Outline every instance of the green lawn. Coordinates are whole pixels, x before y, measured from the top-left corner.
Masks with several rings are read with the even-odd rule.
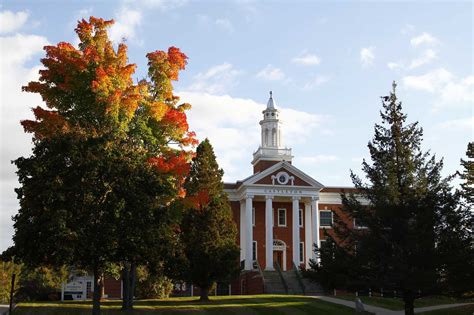
[[[474,314],[474,305],[467,305],[469,306],[465,306],[448,309],[432,311],[420,313],[420,314],[427,315],[470,315]]]
[[[252,315],[260,314],[265,315],[332,314],[338,315],[349,314],[355,314],[355,311],[349,308],[303,296],[267,295],[257,295],[253,296],[237,296],[211,297],[211,303],[201,303],[195,298],[172,298],[160,300],[149,300],[137,301],[135,304],[135,311],[131,312],[124,312],[120,311],[121,301],[104,301],[102,305],[103,314],[126,314],[130,315],[135,314],[187,314],[191,313],[208,314],[247,314]],[[29,303],[20,303],[14,313],[16,315],[44,314],[47,315],[77,315],[90,314],[91,306],[91,301],[81,302],[68,301],[63,303],[59,302]]]
[[[372,297],[362,296],[359,297],[364,304],[382,307],[392,310],[404,310],[404,304],[403,300],[398,298],[378,297]],[[424,307],[429,306],[446,304],[463,303],[468,303],[473,301],[471,300],[460,300],[448,297],[442,296],[434,296],[430,297],[424,297],[420,299],[415,300],[415,308],[420,307]],[[353,295],[346,295],[344,296],[336,296],[336,298],[353,301],[357,298]]]

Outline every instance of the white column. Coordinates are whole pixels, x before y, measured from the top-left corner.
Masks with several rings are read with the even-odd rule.
[[[311,257],[312,259],[313,239],[312,231],[311,212],[311,204],[308,200],[305,203],[305,215],[304,219],[305,237],[305,266],[308,270],[309,266],[309,261]]]
[[[318,203],[319,197],[312,197],[311,205],[312,215],[312,221],[313,225],[312,226],[313,240],[313,244],[315,244],[319,249],[320,245],[319,233],[320,225]],[[313,259],[315,259],[319,262],[320,260],[318,256],[313,252]]]
[[[252,202],[253,196],[247,194],[245,205],[245,235],[246,233],[245,240],[245,250],[246,254],[245,255],[245,270],[253,270],[252,248],[253,250],[253,236],[252,213]]]
[[[240,261],[241,261],[245,260],[245,253],[246,255],[245,247],[246,243],[245,242],[246,231],[245,218],[245,200],[241,200],[240,203]]]
[[[292,230],[293,244],[292,242],[293,248],[293,261],[296,266],[299,266],[300,263],[299,258],[300,229],[299,224],[299,203],[300,197],[294,196],[293,195],[292,214]]]
[[[273,213],[272,202],[273,196],[266,196],[265,211],[265,251],[266,265],[265,270],[274,270],[273,263],[273,218],[272,211]]]

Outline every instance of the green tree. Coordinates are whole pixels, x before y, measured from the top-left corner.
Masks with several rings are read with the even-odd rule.
[[[88,21],[79,21],[76,31],[80,41],[78,50],[71,44],[62,42],[54,46],[45,46],[46,57],[41,60],[44,66],[40,73],[39,81],[30,82],[23,90],[41,95],[48,109],[37,106],[33,111],[36,119],[21,121],[25,131],[33,133],[34,150],[31,156],[18,158],[15,162],[21,187],[17,189],[20,206],[19,212],[14,218],[15,236],[15,254],[31,267],[47,264],[53,266],[71,265],[94,273],[93,314],[100,314],[100,298],[103,275],[112,264],[123,267],[125,271],[133,269],[125,280],[124,308],[132,307],[134,270],[138,263],[144,264],[166,259],[167,240],[173,240],[178,208],[169,206],[184,196],[183,183],[189,169],[190,154],[185,147],[196,144],[194,133],[189,132],[185,111],[191,107],[187,104],[178,105],[179,97],[173,95],[171,82],[178,79],[178,72],[184,69],[187,57],[175,47],[170,47],[167,52],[157,51],[148,54],[148,78],[134,84],[132,77],[136,65],[128,63],[126,46],[122,43],[115,49],[107,34],[107,28],[114,22],[91,17]]]
[[[209,290],[216,281],[229,281],[238,271],[238,263],[239,249],[235,242],[237,230],[233,219],[227,196],[223,189],[222,177],[224,172],[219,168],[213,149],[207,138],[197,146],[196,155],[192,160],[190,173],[184,184],[188,195],[188,206],[184,213],[181,228],[181,239],[186,260],[184,268],[184,278],[200,288],[201,293],[200,301],[209,301],[208,294]]]
[[[402,107],[395,94],[396,83],[392,91],[383,104],[383,108],[381,112],[382,124],[375,124],[375,136],[368,145],[372,163],[363,162],[362,167],[366,181],[351,172],[352,181],[359,192],[355,194],[342,194],[343,211],[360,226],[366,226],[362,229],[353,227],[340,218],[334,223],[335,242],[322,257],[321,265],[313,270],[320,277],[336,277],[347,288],[355,289],[382,288],[386,290],[396,290],[402,294],[405,305],[405,314],[410,315],[414,313],[414,299],[421,294],[432,294],[442,291],[442,270],[446,263],[441,244],[450,238],[449,244],[459,239],[451,230],[460,221],[456,214],[458,203],[457,195],[452,193],[450,185],[451,177],[442,178],[440,174],[443,163],[421,150],[422,130],[417,123],[405,124],[406,116],[402,111]],[[330,263],[353,267],[347,269],[329,266]],[[332,259],[336,253],[339,259]]]
[[[445,212],[443,218],[445,223],[440,225],[438,233],[440,237],[438,245],[441,253],[443,254],[442,279],[443,289],[450,294],[460,296],[464,293],[473,290],[474,276],[474,194],[474,142],[469,143],[466,153],[468,160],[460,160],[463,170],[460,174],[461,180],[461,188],[456,192],[460,197],[460,204],[456,211]]]
[[[15,279],[14,288],[15,288],[14,295],[18,291],[19,285],[20,274],[22,269],[22,265],[16,263],[12,260],[8,261],[2,258],[0,261],[0,303],[4,303],[8,304],[10,301],[11,285],[12,279],[12,275],[15,274]]]

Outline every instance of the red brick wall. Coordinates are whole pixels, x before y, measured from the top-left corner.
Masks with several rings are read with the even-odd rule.
[[[238,295],[242,294],[247,295],[260,294],[264,293],[264,283],[262,278],[259,273],[255,271],[247,272],[242,273],[238,279],[234,280],[231,284],[231,295]],[[241,285],[244,284],[244,287]]]
[[[254,165],[254,174],[255,174],[264,170],[280,162],[278,161],[269,161],[263,160]]]
[[[112,299],[120,299],[121,297],[121,279],[116,280],[115,278],[107,278],[107,276],[104,280],[104,292],[107,296],[107,298]]]
[[[273,201],[273,207],[274,211],[273,215],[274,219],[273,235],[274,239],[279,239],[286,243],[287,247],[286,254],[286,268],[291,270],[292,266],[293,249],[292,238],[292,226],[293,222],[292,217],[292,202],[279,202]],[[256,225],[253,229],[253,240],[257,242],[257,258],[262,269],[264,269],[266,265],[265,248],[265,201],[254,201],[253,206],[256,210]],[[338,215],[352,228],[352,221],[341,211],[341,205],[335,204],[327,204],[319,203],[319,210],[331,210]],[[236,201],[232,201],[231,206],[234,220],[237,226],[238,232],[236,242],[240,247],[240,202]],[[278,208],[286,208],[287,222],[286,227],[278,227]],[[305,235],[305,229],[304,214],[305,210],[304,203],[300,203],[299,208],[303,210],[303,226],[300,230],[300,242],[306,242]],[[320,239],[323,240],[326,238],[325,232],[334,237],[333,229],[329,228],[320,228]]]

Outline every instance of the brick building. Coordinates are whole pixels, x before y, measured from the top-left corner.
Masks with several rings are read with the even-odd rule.
[[[225,190],[229,196],[234,219],[238,227],[239,233],[238,243],[241,249],[240,259],[244,270],[240,278],[247,277],[246,273],[260,269],[260,271],[272,271],[279,267],[283,271],[291,270],[297,267],[307,267],[311,258],[316,259],[313,249],[313,244],[321,245],[325,238],[324,229],[330,234],[334,214],[341,211],[341,202],[340,193],[352,191],[354,188],[334,187],[326,187],[322,184],[293,165],[291,149],[283,146],[282,137],[282,126],[279,115],[279,111],[275,106],[275,102],[270,91],[270,96],[261,121],[261,145],[253,154],[253,174],[245,179],[232,183],[225,183]],[[234,292],[247,293],[241,288],[234,288]]]

